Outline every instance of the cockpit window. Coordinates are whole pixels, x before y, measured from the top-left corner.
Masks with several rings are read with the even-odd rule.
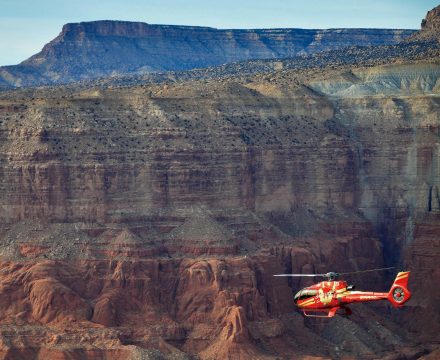
[[[318,293],[318,291],[317,290],[303,289],[296,294],[294,298],[294,303],[296,303],[300,300],[303,300],[317,295]]]

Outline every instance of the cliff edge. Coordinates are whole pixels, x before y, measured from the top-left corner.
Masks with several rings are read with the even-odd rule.
[[[324,30],[302,29],[283,29],[223,30],[206,27],[162,25],[153,25],[137,22],[115,21],[96,21],[66,24],[59,35],[45,46],[41,52],[15,66],[0,67],[0,82],[13,87],[57,84],[127,74],[142,74],[154,72],[186,70],[254,59],[264,59],[287,58],[302,54],[307,54],[336,49],[354,45],[366,46],[371,45],[394,44],[413,34],[414,30],[375,29],[332,29]]]

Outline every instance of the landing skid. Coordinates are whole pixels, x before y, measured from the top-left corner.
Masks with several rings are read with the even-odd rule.
[[[351,316],[352,312],[350,308],[346,307],[334,307],[336,308],[324,309],[303,310],[303,314],[307,317],[324,318],[329,318],[334,317],[337,311],[342,309],[345,310],[345,315],[349,316],[350,314]],[[324,313],[323,315],[319,315],[320,313]]]

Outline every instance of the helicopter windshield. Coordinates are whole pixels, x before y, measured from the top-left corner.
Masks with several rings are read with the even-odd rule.
[[[318,292],[317,290],[305,289],[301,289],[294,297],[294,303],[296,303],[300,300],[303,300],[314,296],[318,294]]]

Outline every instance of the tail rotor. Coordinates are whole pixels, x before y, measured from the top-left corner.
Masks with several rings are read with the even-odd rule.
[[[408,301],[411,297],[411,293],[408,289],[408,283],[410,272],[408,271],[406,272],[400,272],[398,273],[394,282],[388,294],[387,298],[391,303],[395,307],[399,307]]]

